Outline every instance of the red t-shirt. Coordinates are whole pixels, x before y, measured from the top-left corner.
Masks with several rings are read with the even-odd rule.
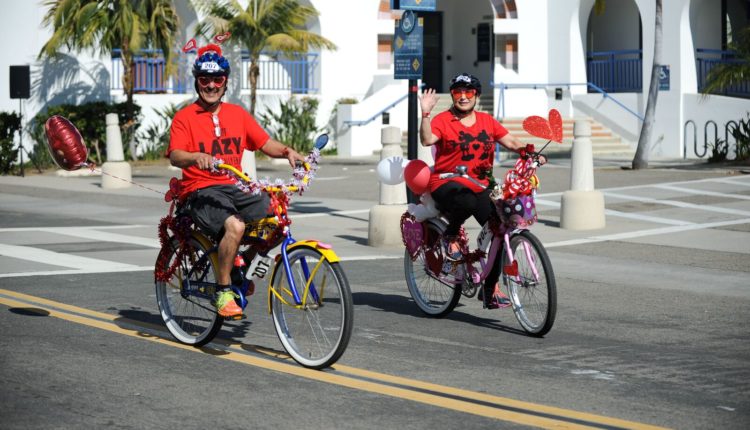
[[[225,164],[229,164],[241,170],[241,160],[244,149],[256,151],[268,141],[269,136],[248,112],[238,105],[223,102],[218,114],[219,136],[216,136],[216,129],[211,113],[202,109],[197,102],[184,108],[176,113],[171,126],[169,147],[166,153],[167,158],[175,150],[183,150],[189,152],[204,152],[222,160]],[[180,198],[184,198],[197,189],[220,184],[234,184],[234,180],[228,176],[212,174],[207,170],[201,170],[195,165],[182,169],[183,177]]]
[[[429,185],[431,192],[450,180],[456,181],[470,188],[475,192],[481,192],[483,189],[468,179],[462,178],[439,179],[439,175],[443,173],[454,173],[457,166],[462,165],[466,166],[468,175],[486,185],[490,184],[488,178],[479,181],[477,167],[483,164],[493,165],[495,144],[500,139],[508,134],[507,130],[489,114],[482,112],[475,112],[476,122],[470,127],[465,126],[448,110],[437,115],[431,122],[432,133],[439,139],[435,144],[437,151],[435,155],[435,162]]]

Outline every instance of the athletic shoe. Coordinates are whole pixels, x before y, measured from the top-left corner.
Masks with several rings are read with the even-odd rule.
[[[459,243],[458,243],[457,239],[451,239],[445,238],[443,242],[445,259],[454,262],[458,262],[463,260],[463,256],[461,252]]]
[[[496,283],[494,287],[491,295],[489,301],[486,302],[486,307],[489,309],[493,309],[509,307],[512,304],[508,296],[503,293],[500,289],[498,284]],[[484,300],[484,291],[480,290],[477,296],[479,300]]]
[[[215,306],[216,306],[218,315],[227,318],[237,319],[242,317],[243,312],[241,307],[237,305],[235,298],[237,297],[235,293],[230,290],[222,290],[217,293],[215,300]]]

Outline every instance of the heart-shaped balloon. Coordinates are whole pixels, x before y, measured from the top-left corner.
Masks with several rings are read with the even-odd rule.
[[[421,223],[416,221],[414,218],[406,215],[402,217],[401,224],[402,236],[403,242],[413,260],[418,254],[423,242],[423,235],[424,231]]]
[[[523,127],[526,132],[536,137],[562,143],[563,135],[562,119],[560,113],[555,109],[550,109],[548,116],[548,120],[538,116],[528,116],[523,122]]]
[[[81,135],[77,128],[67,119],[59,115],[54,115],[47,120],[45,124],[45,129],[49,151],[54,160],[62,169],[70,171],[75,170],[87,165],[87,158],[88,154]]]

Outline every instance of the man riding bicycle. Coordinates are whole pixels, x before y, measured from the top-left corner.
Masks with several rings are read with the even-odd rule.
[[[235,296],[231,289],[231,273],[236,255],[245,232],[245,223],[261,219],[266,216],[269,208],[269,198],[265,193],[251,195],[239,189],[231,177],[211,173],[213,159],[216,158],[241,170],[241,159],[244,150],[259,151],[273,158],[286,158],[293,168],[296,162],[304,162],[304,158],[292,149],[270,137],[249,113],[240,106],[221,101],[226,92],[230,67],[219,46],[211,44],[199,49],[197,58],[193,65],[194,86],[198,96],[197,101],[175,113],[170,132],[170,142],[166,154],[172,165],[182,168],[183,173],[179,198],[187,203],[189,213],[196,225],[218,243],[217,291],[215,303],[219,316],[232,318],[241,317],[242,309],[235,302]]]
[[[429,189],[438,209],[446,216],[448,223],[445,233],[446,259],[454,261],[462,259],[458,239],[459,231],[464,222],[472,215],[481,226],[485,224],[491,215],[495,213],[495,207],[489,196],[491,191],[488,187],[494,159],[495,141],[513,152],[519,152],[527,146],[512,135],[492,115],[474,110],[482,90],[481,83],[474,75],[462,72],[450,80],[450,89],[453,105],[446,111],[438,114],[431,121],[431,113],[439,99],[434,89],[427,89],[420,99],[422,118],[420,129],[420,138],[422,146],[436,146],[434,169],[430,178]],[[486,279],[483,293],[480,297],[490,297],[486,301],[487,307],[496,308],[510,303],[495,289],[500,273],[496,266]],[[459,176],[445,178],[446,174],[456,173],[458,166],[464,166],[466,173],[471,179]],[[541,155],[541,165],[547,160]]]

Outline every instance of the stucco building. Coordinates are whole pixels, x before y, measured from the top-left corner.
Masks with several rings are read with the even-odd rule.
[[[437,0],[436,11],[422,14],[424,29],[424,84],[446,93],[448,79],[459,72],[474,73],[484,84],[482,107],[504,121],[533,114],[544,116],[549,108],[558,108],[565,118],[588,117],[608,127],[633,149],[638,139],[652,67],[655,11],[654,0],[609,0],[603,14],[593,13],[594,0]],[[300,0],[315,7],[321,13],[306,26],[337,44],[336,51],[311,52],[295,59],[266,56],[261,67],[258,112],[294,95],[319,98],[318,125],[329,128],[342,156],[366,156],[380,149],[379,138],[383,112],[388,112],[390,124],[406,129],[407,81],[393,79],[392,38],[398,12],[390,10],[390,0]],[[750,21],[750,0],[663,0],[662,88],[658,100],[651,158],[701,157],[706,129],[711,141],[714,135],[724,139],[726,124],[747,117],[750,107],[750,84],[741,85],[722,95],[700,96],[707,70],[719,62],[733,61],[726,47]],[[52,32],[40,26],[45,12],[41,2],[0,1],[7,19],[0,31],[5,45],[0,61],[0,111],[18,111],[20,102],[9,97],[9,65],[30,65],[32,97],[23,103],[26,120],[50,104],[124,99],[120,81],[121,66],[117,56],[102,58],[87,52],[71,53],[55,64],[40,62],[36,56]],[[136,101],[143,108],[144,124],[155,120],[153,109],[195,98],[187,66],[194,56],[182,53],[183,72],[175,79],[160,75],[160,62],[145,56],[139,61]],[[246,75],[247,62],[238,47],[229,51],[234,66],[228,100],[248,105],[249,93]],[[186,0],[174,1],[183,24],[180,43],[188,41],[199,18]],[[343,99],[356,100],[358,104],[338,104]]]

